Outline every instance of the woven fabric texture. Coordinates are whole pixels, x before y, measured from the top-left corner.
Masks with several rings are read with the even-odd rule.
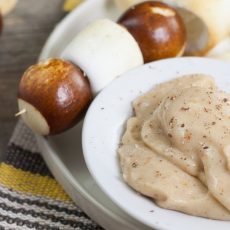
[[[52,174],[47,167],[40,153],[34,137],[31,131],[24,125],[22,121],[19,121],[17,125],[7,148],[7,150],[0,165],[0,230],[4,229],[9,230],[36,230],[100,230],[103,229],[99,226],[77,207],[54,178]]]

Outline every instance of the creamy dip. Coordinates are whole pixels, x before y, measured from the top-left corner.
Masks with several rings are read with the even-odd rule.
[[[133,103],[135,116],[128,120],[126,130],[122,139],[122,143],[118,151],[124,180],[134,189],[142,194],[152,198],[160,207],[180,211],[192,215],[222,220],[230,220],[230,95],[217,89],[215,83],[211,77],[199,75],[186,76],[158,85],[151,91],[144,95],[137,98]]]

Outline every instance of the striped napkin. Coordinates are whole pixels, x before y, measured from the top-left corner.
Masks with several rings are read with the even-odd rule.
[[[55,179],[47,167],[40,154],[34,137],[31,131],[24,125],[22,121],[19,121],[8,145],[6,152],[0,165],[0,230],[6,229],[7,230],[32,230],[30,229],[42,230],[101,230],[101,228],[76,206]]]

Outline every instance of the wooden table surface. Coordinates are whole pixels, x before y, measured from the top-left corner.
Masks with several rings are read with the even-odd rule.
[[[9,139],[12,133],[17,120],[14,115],[17,111],[17,89],[20,78],[25,69],[32,64],[36,62],[38,56],[44,43],[56,24],[62,19],[65,14],[62,9],[63,0],[54,0],[50,1],[44,0],[18,0],[17,6],[11,13],[4,17],[4,28],[0,38],[0,156],[5,150]]]

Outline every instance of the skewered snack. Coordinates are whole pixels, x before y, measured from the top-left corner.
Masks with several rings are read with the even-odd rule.
[[[42,135],[55,134],[62,132],[68,128],[72,127],[81,117],[91,101],[92,97],[90,86],[87,79],[82,71],[77,67],[71,63],[60,59],[50,59],[50,60],[33,65],[24,74],[20,82],[18,94],[18,103],[20,112],[26,111],[22,115],[24,122],[34,131]]]
[[[121,26],[107,19],[98,20],[90,24],[74,38],[74,40],[69,44],[61,55],[63,59],[53,59],[36,64],[26,70],[20,82],[18,96],[19,113],[16,115],[21,115],[25,123],[34,131],[42,135],[51,135],[60,133],[71,127],[78,122],[87,108],[92,98],[96,94],[111,81],[119,75],[129,69],[143,64],[143,58],[139,46],[129,32]]]
[[[178,13],[171,7],[163,3],[151,1],[147,1],[136,5],[132,7],[124,13],[118,21],[118,22],[128,29],[129,32],[131,33],[138,43],[141,49],[144,59],[145,63],[160,59],[178,56],[182,55],[185,49],[186,41],[186,31],[182,20]]]

